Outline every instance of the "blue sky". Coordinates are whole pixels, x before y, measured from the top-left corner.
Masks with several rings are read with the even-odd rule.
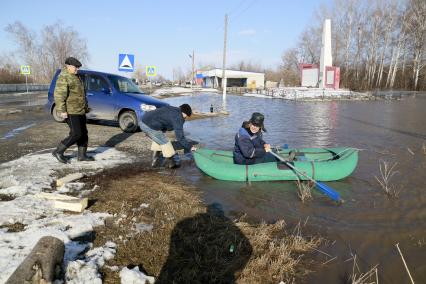
[[[195,49],[196,67],[200,62],[221,67],[223,43],[223,25],[225,12],[229,14],[228,35],[228,61],[230,65],[244,59],[260,64],[264,67],[274,67],[280,63],[282,52],[287,48],[294,46],[300,34],[313,18],[313,13],[322,2],[328,4],[331,0],[316,1],[312,0],[289,1],[285,0],[239,0],[197,1],[133,1],[129,0],[115,1],[82,0],[66,1],[51,0],[37,1],[22,0],[18,1],[7,0],[2,3],[0,13],[0,55],[17,49],[12,39],[4,30],[7,25],[18,20],[28,27],[38,32],[43,26],[52,24],[58,20],[78,31],[80,35],[87,40],[90,57],[90,61],[87,67],[95,70],[118,73],[118,53],[135,54],[135,66],[156,65],[159,73],[171,79],[173,68],[180,67],[184,72],[191,69],[191,60],[188,55]],[[26,62],[17,61],[22,65]]]

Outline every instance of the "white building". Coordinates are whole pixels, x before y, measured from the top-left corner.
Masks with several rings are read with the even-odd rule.
[[[265,74],[263,73],[242,71],[232,70],[225,70],[225,75],[227,79],[227,87],[237,87],[260,88],[264,88]],[[204,87],[219,88],[222,86],[222,69],[214,69],[206,71],[197,71],[197,83],[201,83]]]

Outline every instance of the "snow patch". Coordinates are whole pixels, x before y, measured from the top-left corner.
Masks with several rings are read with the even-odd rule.
[[[244,96],[258,97],[267,98],[278,98],[292,100],[299,100],[322,99],[340,99],[344,98],[359,99],[364,99],[368,97],[368,95],[364,93],[354,92],[349,90],[341,89],[334,90],[334,89],[307,88],[305,87],[298,87],[296,88],[279,88],[269,89],[267,94],[265,91],[261,94],[253,93],[245,93]]]
[[[104,266],[106,261],[114,258],[116,251],[116,244],[112,242],[108,242],[102,247],[98,247],[88,251],[85,255],[84,259],[69,262],[66,269],[65,279],[67,284],[92,283],[97,283],[102,284],[102,279],[100,273],[98,272],[101,267]]]
[[[153,225],[149,224],[140,223],[136,223],[134,226],[134,230],[138,233],[149,232],[153,229]]]
[[[79,275],[80,279],[69,283],[96,283],[97,268],[103,264],[105,260],[113,256],[114,246],[110,244],[104,248],[87,252],[85,260],[74,261],[90,248],[90,244],[82,244],[75,239],[83,238],[92,232],[94,227],[104,225],[104,219],[111,216],[106,213],[93,213],[87,210],[80,214],[69,214],[53,207],[53,201],[36,197],[36,194],[45,190],[52,191],[51,186],[58,172],[85,172],[86,176],[124,163],[129,163],[134,160],[124,153],[108,147],[99,147],[92,150],[90,154],[94,154],[96,161],[92,162],[78,162],[73,157],[70,164],[61,164],[50,153],[40,153],[27,155],[15,160],[0,165],[0,194],[10,195],[16,198],[11,201],[0,201],[0,225],[20,223],[25,225],[24,230],[19,232],[9,232],[5,229],[0,230],[0,278],[0,283],[4,283],[13,272],[30,252],[41,237],[46,236],[52,236],[61,239],[65,245],[64,263],[71,265],[70,271],[84,270],[87,277]],[[62,192],[77,191],[82,188],[82,183],[77,182],[61,188]]]
[[[148,283],[150,284],[154,284],[155,280],[155,278],[154,277],[145,275],[144,273],[139,270],[138,266],[137,266],[132,269],[128,269],[127,267],[123,268],[120,272],[121,283],[124,284],[144,284]]]

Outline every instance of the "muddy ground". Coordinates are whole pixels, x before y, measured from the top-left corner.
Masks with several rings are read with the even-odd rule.
[[[7,131],[27,125],[34,124],[33,126],[15,134],[14,137],[0,140],[1,145],[0,156],[0,163],[15,159],[27,154],[42,150],[56,147],[59,142],[67,136],[69,129],[65,123],[60,123],[54,122],[50,115],[45,113],[42,106],[37,106],[30,108],[25,108],[19,112],[9,113],[0,112],[0,120],[3,122],[10,121],[10,126],[6,124],[7,130],[1,131],[2,137]],[[89,140],[89,147],[105,146],[114,147],[117,149],[132,153],[143,158],[148,152],[149,141],[144,134],[140,132],[134,133],[124,133],[112,123],[94,123],[92,122],[88,124]],[[74,146],[68,152],[75,150]]]

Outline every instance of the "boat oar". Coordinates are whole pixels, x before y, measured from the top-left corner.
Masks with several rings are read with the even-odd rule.
[[[315,180],[307,175],[300,171],[289,162],[279,155],[271,150],[270,153],[278,159],[283,162],[290,168],[298,174],[303,176],[307,178],[313,182],[319,190],[336,202],[340,202],[341,201],[340,196],[340,194],[328,186]]]

